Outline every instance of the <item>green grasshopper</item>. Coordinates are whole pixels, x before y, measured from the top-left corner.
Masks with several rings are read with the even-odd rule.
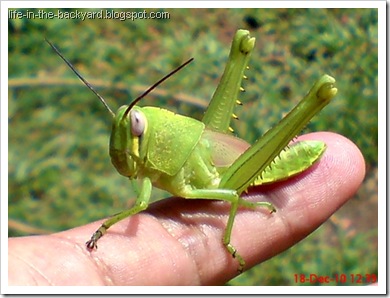
[[[266,207],[271,213],[277,211],[270,202],[248,202],[240,196],[250,186],[263,184],[286,179],[307,169],[317,161],[326,149],[326,145],[319,141],[307,141],[288,144],[321,109],[327,105],[338,91],[334,86],[335,80],[327,75],[323,75],[295,108],[274,127],[267,132],[252,146],[231,134],[229,126],[235,104],[241,104],[237,99],[239,92],[243,91],[241,84],[250,56],[254,49],[255,39],[245,30],[238,30],[234,36],[228,62],[221,80],[201,121],[173,113],[167,110],[155,107],[140,107],[135,104],[165,79],[192,61],[191,59],[160,80],[130,104],[123,106],[114,114],[104,100],[58,51],[49,41],[51,46],[85,84],[96,94],[113,117],[112,133],[110,139],[109,153],[113,164],[120,174],[132,180],[137,179],[141,180],[139,194],[134,206],[111,217],[105,221],[86,243],[87,248],[91,250],[97,248],[97,242],[111,226],[123,219],[147,209],[153,186],[187,199],[199,199],[222,200],[228,202],[232,205],[223,239],[223,243],[231,255],[238,260],[239,266],[238,271],[242,272],[246,262],[231,243],[231,236],[234,220],[239,207]]]

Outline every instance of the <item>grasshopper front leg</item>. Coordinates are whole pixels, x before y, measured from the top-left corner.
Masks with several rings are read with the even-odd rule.
[[[129,209],[114,215],[105,221],[99,228],[91,237],[92,238],[85,243],[88,249],[92,250],[97,248],[97,242],[106,232],[111,226],[120,221],[130,216],[141,212],[142,211],[147,209],[149,202],[151,194],[152,188],[152,184],[150,178],[144,178],[142,182],[141,189],[138,197],[133,207]]]

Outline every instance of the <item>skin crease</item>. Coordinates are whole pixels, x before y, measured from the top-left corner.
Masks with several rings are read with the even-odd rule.
[[[10,238],[8,243],[9,259],[9,285],[222,285],[237,274],[238,263],[226,250],[221,241],[229,210],[229,204],[224,202],[203,200],[186,200],[179,198],[172,198],[149,205],[148,210],[115,224],[98,243],[98,249],[92,252],[87,251],[84,244],[101,223],[103,219],[87,225],[51,235]],[[250,189],[248,200],[273,202],[278,212],[271,214],[265,209],[240,209],[235,219],[231,241],[246,261],[246,269],[262,262],[292,246],[313,231],[347,201],[357,190],[365,175],[365,166],[363,157],[359,150],[351,141],[337,134],[322,132],[303,136],[298,139],[311,139],[324,141],[328,147],[320,161],[303,173],[286,181]]]

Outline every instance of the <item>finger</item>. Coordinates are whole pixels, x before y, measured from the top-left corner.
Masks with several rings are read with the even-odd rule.
[[[199,285],[222,284],[231,278],[236,274],[237,264],[226,251],[221,240],[227,217],[229,207],[227,203],[198,200],[169,199],[152,205],[148,211],[125,220],[113,226],[100,241],[98,250],[91,253],[85,249],[84,243],[101,222],[95,223],[65,232],[43,237],[30,237],[30,247],[45,247],[49,261],[32,265],[38,272],[46,272],[48,268],[55,268],[63,275],[43,274],[39,282],[48,281],[54,284],[84,284],[93,285],[102,284],[125,285]],[[277,211],[274,215],[260,210],[240,210],[236,218],[232,236],[232,242],[243,256],[249,267],[266,259],[282,251],[295,243],[312,231],[341,206],[356,189],[364,177],[364,162],[358,149],[349,140],[334,134],[318,133],[309,136],[327,141],[328,149],[320,162],[307,172],[289,181],[254,190],[248,198],[258,201],[269,201],[276,205]],[[16,240],[13,251],[17,256],[23,254],[23,243],[21,238]],[[37,263],[31,254],[24,260]],[[78,274],[65,274],[70,270]],[[55,251],[54,256],[49,251]],[[71,281],[65,278],[71,276]]]

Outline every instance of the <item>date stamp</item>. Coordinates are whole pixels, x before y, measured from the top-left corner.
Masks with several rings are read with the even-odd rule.
[[[327,284],[331,285],[338,284],[342,285],[343,284],[347,285],[347,284],[351,285],[368,284],[377,283],[377,274],[340,274],[326,275],[308,274],[310,275],[304,274],[294,274],[294,282],[297,284],[305,284],[307,283],[311,285],[321,285]]]

